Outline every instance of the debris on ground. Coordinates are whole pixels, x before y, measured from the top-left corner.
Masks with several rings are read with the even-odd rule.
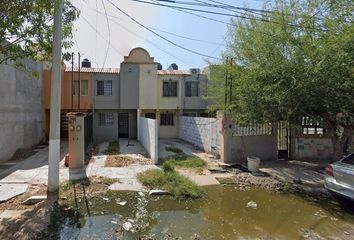
[[[45,195],[38,195],[36,196],[32,196],[26,199],[23,203],[23,204],[28,205],[33,205],[38,203],[47,199],[47,196]]]
[[[149,195],[169,195],[171,194],[167,191],[158,189],[153,189],[155,190],[150,190],[149,193]]]
[[[123,206],[128,202],[124,201],[120,202],[116,201],[117,204]]]
[[[251,201],[247,203],[247,207],[250,208],[256,209],[257,207],[257,203],[253,201]]]
[[[127,155],[123,155],[119,154],[121,155],[108,155],[105,163],[105,167],[124,167],[135,164],[140,165],[148,165],[152,164],[152,160],[144,157],[143,156],[139,157],[132,157]]]
[[[124,230],[129,231],[133,228],[133,224],[132,226],[131,222],[127,221],[129,222],[122,223],[124,224],[122,225]]]
[[[222,184],[235,184],[236,189],[241,190],[248,190],[253,187],[256,187],[268,190],[272,190],[279,191],[283,190],[285,187],[285,183],[279,179],[277,177],[264,175],[260,176],[256,176],[251,173],[246,172],[242,172],[237,174],[236,174],[232,177],[217,177],[216,179]]]
[[[21,184],[7,183],[3,183],[5,184],[0,184],[0,203],[5,202],[19,195],[23,194],[27,191],[28,185],[29,184]]]

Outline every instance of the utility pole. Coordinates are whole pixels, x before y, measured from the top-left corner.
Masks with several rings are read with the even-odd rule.
[[[52,61],[51,94],[50,117],[49,151],[48,170],[48,192],[57,193],[59,188],[59,173],[60,151],[60,120],[61,86],[61,54],[62,32],[62,20],[63,4],[63,0],[56,0],[54,6],[55,9],[54,14],[54,25]]]
[[[228,61],[228,57],[226,57],[226,66],[225,64],[226,68],[225,81],[224,97],[224,101],[225,107],[224,105],[225,111],[226,113],[227,103],[227,96],[228,80],[228,68],[227,70],[228,65],[227,67]]]
[[[80,108],[81,92],[81,78],[80,74],[82,73],[80,73],[81,69],[80,67],[81,62],[80,58],[81,58],[79,51],[78,53],[78,89],[79,87],[78,92],[78,110],[80,113]]]
[[[72,92],[71,101],[71,112],[73,109],[73,105],[74,89],[74,81],[73,83],[74,79],[74,55],[73,51],[71,55],[72,61],[72,71],[71,78],[72,76],[71,87],[71,94]]]

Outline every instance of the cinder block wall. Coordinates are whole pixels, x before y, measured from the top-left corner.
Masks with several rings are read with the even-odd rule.
[[[220,154],[222,149],[222,136],[220,130],[221,119],[212,118],[192,117],[180,116],[179,136],[180,138],[194,145],[199,147],[207,152],[215,152]]]
[[[153,119],[143,118],[145,117],[139,117],[139,139],[138,139],[145,148],[149,154],[156,164],[158,161],[158,131],[157,120]]]
[[[29,148],[43,141],[42,114],[42,76],[43,64],[28,60],[22,60],[15,67],[15,63],[3,64],[0,65],[0,162],[6,161],[14,154],[17,149],[24,148]]]
[[[309,160],[314,159],[329,160],[332,158],[333,152],[333,148],[332,141],[330,138],[326,137],[320,137],[312,136],[314,137],[304,136],[297,136],[295,139],[295,150],[293,154],[292,158],[296,159],[300,159]]]

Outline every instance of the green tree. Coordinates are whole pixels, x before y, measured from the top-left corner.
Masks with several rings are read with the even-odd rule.
[[[52,46],[53,24],[54,0],[12,0],[1,3],[0,6],[0,64],[12,60],[25,57],[31,58],[37,60],[49,60],[51,56]],[[78,17],[79,13],[78,9],[68,0],[64,0],[63,23],[63,48],[66,49],[73,45],[71,40],[73,23]]]
[[[213,108],[226,109],[231,111],[235,119],[244,122],[257,122],[287,120],[294,124],[299,124],[299,119],[305,115],[323,123],[333,141],[335,160],[343,155],[346,143],[350,142],[353,134],[354,120],[354,99],[353,95],[354,81],[354,6],[353,0],[294,0],[284,1],[278,0],[272,5],[266,5],[263,10],[269,10],[261,16],[257,14],[244,14],[246,18],[232,19],[233,26],[229,28],[227,39],[227,49],[224,55],[234,57],[237,68],[223,64],[211,66],[211,97],[214,103]],[[237,78],[233,82],[232,101],[225,105],[223,97],[224,90],[223,85],[226,71],[236,71]]]

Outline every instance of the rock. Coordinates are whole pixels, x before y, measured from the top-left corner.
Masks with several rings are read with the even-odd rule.
[[[201,238],[199,235],[195,233],[192,238],[194,240],[200,240]]]
[[[155,190],[150,190],[149,193],[149,195],[169,195],[171,194],[167,191],[158,189],[153,189]]]
[[[111,223],[116,224],[117,224],[117,221],[112,220]]]
[[[257,207],[257,203],[253,201],[251,201],[247,203],[247,207],[250,208],[256,209]]]
[[[109,198],[102,197],[103,200],[105,201],[109,201]]]
[[[125,222],[122,226],[124,230],[129,231],[133,228],[133,225],[129,222]]]
[[[139,196],[142,197],[144,196],[144,193],[142,192],[138,192]]]
[[[117,204],[123,206],[127,203],[126,201],[118,202],[117,200]]]
[[[39,195],[37,196],[32,196],[26,199],[23,203],[23,204],[28,205],[33,205],[37,203],[47,199],[47,196],[43,195]]]

